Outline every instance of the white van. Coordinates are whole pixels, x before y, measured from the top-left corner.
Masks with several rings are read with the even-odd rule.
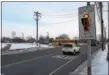
[[[80,47],[78,45],[74,44],[70,43],[72,44],[64,44],[62,50],[63,54],[70,53],[77,54],[75,53],[80,52]]]

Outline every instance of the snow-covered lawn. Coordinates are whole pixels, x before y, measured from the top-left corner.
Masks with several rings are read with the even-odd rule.
[[[40,47],[49,48],[53,48],[53,46],[52,46],[41,44]]]
[[[34,44],[22,43],[12,43],[12,45],[10,49],[10,50],[19,49],[28,48],[32,47],[36,47],[36,45]]]
[[[11,44],[11,48],[5,52],[2,53],[3,55],[8,54],[15,54],[25,52],[36,51],[40,50],[44,50],[48,48],[55,48],[52,46],[41,44],[39,46],[35,46],[37,45],[33,43],[34,44],[30,43],[9,43]],[[6,46],[8,44],[6,43],[2,43],[3,46]]]
[[[53,46],[52,46],[41,44],[38,46],[37,47],[35,43],[9,43],[12,44],[10,50],[20,49],[31,48],[35,47],[48,48],[53,48]],[[2,48],[6,46],[8,44],[6,43],[2,43]]]

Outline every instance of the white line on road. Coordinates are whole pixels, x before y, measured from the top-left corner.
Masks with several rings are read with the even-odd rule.
[[[47,75],[51,75],[57,71],[65,66],[70,63],[73,59],[69,61],[56,69]]]
[[[13,63],[2,66],[1,68],[5,68],[8,67],[19,64],[27,62],[41,58],[46,56],[53,55],[55,54],[47,54],[49,55],[45,55],[37,57],[30,59],[20,61]]]

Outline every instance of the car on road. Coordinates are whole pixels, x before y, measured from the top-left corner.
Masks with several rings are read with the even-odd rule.
[[[80,48],[79,45],[75,44],[70,43],[72,44],[67,43],[69,44],[64,44],[62,50],[63,54],[70,53],[71,53],[75,54],[80,52]]]

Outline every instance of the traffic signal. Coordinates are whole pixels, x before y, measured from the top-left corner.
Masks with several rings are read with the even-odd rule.
[[[82,24],[84,28],[85,33],[86,32],[89,32],[90,30],[90,22],[89,15],[88,14],[84,14],[83,17],[82,19],[81,17]]]

